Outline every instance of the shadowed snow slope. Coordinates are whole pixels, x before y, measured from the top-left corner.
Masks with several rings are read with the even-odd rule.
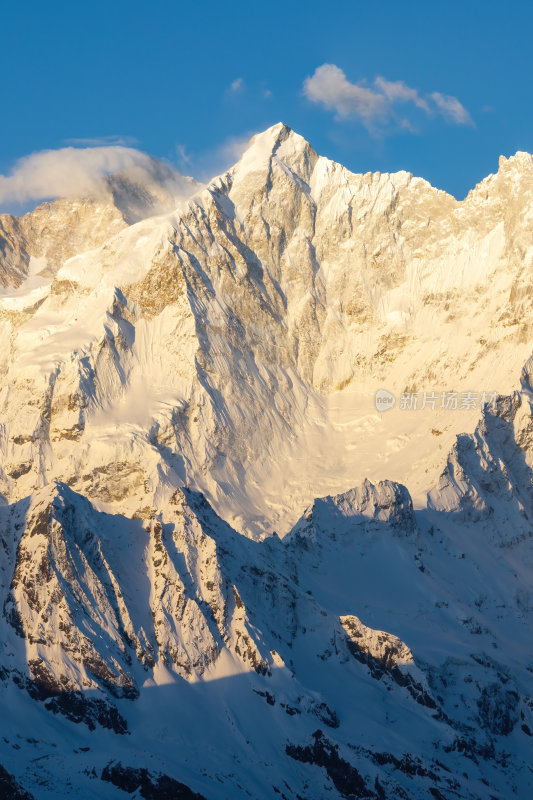
[[[178,490],[168,504],[138,520],[104,513],[60,483],[39,491],[33,497],[2,509],[2,673],[4,705],[8,710],[1,723],[4,768],[38,798],[70,795],[116,797],[106,778],[110,763],[146,769],[154,781],[166,775],[208,798],[297,796],[424,798],[438,790],[443,797],[479,798],[491,795],[527,797],[532,787],[528,764],[533,726],[532,659],[529,641],[532,607],[528,593],[532,578],[531,537],[504,543],[491,536],[489,522],[468,522],[447,511],[414,512],[406,488],[390,482],[366,484],[344,495],[317,500],[283,541],[276,536],[257,543],[231,530],[196,491]]]

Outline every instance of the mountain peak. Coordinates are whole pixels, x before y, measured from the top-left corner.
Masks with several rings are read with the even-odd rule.
[[[533,157],[530,153],[523,151],[517,151],[514,156],[506,157],[501,155],[499,159],[499,170],[513,168],[521,170],[525,169],[530,170],[533,168]]]
[[[246,150],[234,169],[239,175],[248,172],[262,171],[269,166],[272,158],[276,156],[282,161],[292,168],[301,166],[302,158],[306,161],[311,157],[316,160],[318,156],[307,140],[284,123],[280,122],[261,132],[252,137]]]
[[[302,153],[306,151],[314,151],[310,144],[304,137],[292,130],[289,126],[282,122],[277,123],[261,133],[256,133],[250,140],[248,147],[245,151],[239,163],[246,162],[253,160],[263,161],[270,158],[275,155],[283,148],[283,155],[288,155],[290,152],[295,153]]]
[[[278,122],[265,130],[254,135],[250,141],[250,145],[261,144],[267,146],[270,144],[273,150],[274,150],[283,142],[292,136],[297,137],[305,141],[302,137],[297,134],[286,124],[282,122]]]

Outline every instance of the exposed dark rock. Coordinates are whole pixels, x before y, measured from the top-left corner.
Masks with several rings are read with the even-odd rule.
[[[400,668],[399,664],[404,659],[413,659],[409,649],[398,637],[383,631],[375,631],[363,625],[357,617],[350,615],[339,618],[346,634],[346,643],[351,654],[361,663],[367,666],[372,676],[378,680],[386,676],[390,677],[396,684],[406,689],[417,703],[432,709],[436,709],[437,705],[422,683],[416,680],[412,674]]]
[[[505,689],[497,683],[493,683],[483,688],[478,703],[480,723],[492,733],[502,735],[509,735],[518,719],[518,709],[519,697],[516,691]]]
[[[7,473],[12,479],[17,480],[17,479],[31,471],[33,464],[32,462],[25,462],[7,469],[6,470]]]
[[[284,703],[280,703],[281,707],[284,709],[286,714],[290,716],[298,715],[302,714],[301,713],[300,709],[297,708]]]
[[[265,698],[267,703],[272,706],[274,706],[276,702],[275,697],[267,691],[262,691],[256,690],[254,689],[253,691],[260,696]]]
[[[146,800],[207,800],[204,796],[193,791],[184,784],[166,775],[153,775],[143,768],[124,767],[121,763],[116,764],[110,763],[102,770],[101,780],[111,783],[118,788],[130,794],[137,792]]]
[[[388,764],[392,765],[396,769],[409,776],[428,777],[436,781],[440,780],[435,772],[425,767],[419,758],[413,756],[407,753],[400,758],[395,757],[392,753],[373,752],[369,754],[373,762],[381,766]]]
[[[486,760],[491,760],[495,758],[495,750],[493,742],[483,743],[470,739],[462,737],[457,737],[450,746],[443,746],[444,752],[450,752],[455,751],[460,753],[471,760],[475,763],[479,763],[479,759]]]
[[[33,795],[25,791],[16,780],[4,767],[0,765],[0,800],[33,800]]]
[[[340,724],[339,719],[335,711],[331,709],[325,702],[313,704],[312,711],[322,722],[332,728],[338,728]]]
[[[3,609],[4,616],[9,625],[14,628],[18,636],[25,638],[24,628],[22,622],[21,616],[14,599],[12,593],[10,593],[5,601]]]
[[[286,745],[286,753],[292,758],[303,763],[314,764],[325,769],[330,779],[339,793],[345,798],[364,798],[376,796],[373,791],[367,789],[365,781],[356,768],[338,754],[338,747],[328,740],[318,729],[313,735],[313,744],[305,746],[290,744]]]
[[[45,707],[55,714],[62,714],[70,720],[77,723],[85,723],[91,731],[95,729],[97,725],[113,731],[118,734],[124,734],[128,733],[127,723],[113,704],[97,698],[95,699],[85,698],[81,692],[63,692],[50,699],[45,703]]]

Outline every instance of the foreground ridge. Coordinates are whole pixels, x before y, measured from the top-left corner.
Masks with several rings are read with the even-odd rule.
[[[161,781],[179,784],[184,797],[246,797],[249,791],[266,798],[283,791],[288,798],[334,791],[338,797],[424,797],[429,793],[451,791],[465,798],[484,796],[485,786],[503,794],[510,784],[519,797],[531,786],[528,759],[533,725],[531,667],[525,633],[532,620],[521,589],[531,578],[531,531],[502,539],[499,515],[513,513],[513,500],[493,494],[493,514],[457,502],[444,511],[437,498],[449,498],[448,465],[426,512],[415,512],[406,488],[387,480],[377,485],[368,481],[344,494],[315,501],[284,541],[275,536],[256,543],[231,530],[198,492],[180,488],[164,508],[149,510],[143,519],[103,513],[60,482],[2,510],[2,544],[10,566],[3,569],[3,687],[17,711],[16,730],[7,720],[2,724],[5,743],[23,742],[25,724],[35,732],[24,746],[39,754],[25,769],[15,749],[5,766],[25,788],[47,797],[47,769],[56,776],[49,792],[68,778],[104,797],[106,781],[121,788],[156,785]],[[515,462],[515,443],[532,424],[528,396],[501,398],[479,428],[500,438],[502,426],[515,425],[500,456],[510,464]],[[50,744],[50,731],[58,720],[65,735],[79,743],[72,756]],[[208,752],[216,747],[216,775],[195,748],[198,731]],[[513,497],[531,498],[531,480],[514,487]],[[474,469],[462,476],[465,487],[479,480]],[[178,766],[172,754],[179,744],[181,756]],[[233,769],[245,757],[246,771]],[[486,590],[497,583],[498,595]]]

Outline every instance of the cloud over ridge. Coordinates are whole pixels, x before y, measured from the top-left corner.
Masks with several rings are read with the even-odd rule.
[[[105,176],[125,170],[133,170],[137,178],[143,180],[161,180],[163,172],[167,172],[170,179],[172,171],[170,167],[142,152],[136,149],[119,145],[93,147],[66,147],[55,150],[46,150],[33,153],[18,160],[8,175],[0,175],[0,205],[8,202],[23,203],[35,200],[53,199],[58,197],[99,195],[102,191],[103,185],[102,180]]]

